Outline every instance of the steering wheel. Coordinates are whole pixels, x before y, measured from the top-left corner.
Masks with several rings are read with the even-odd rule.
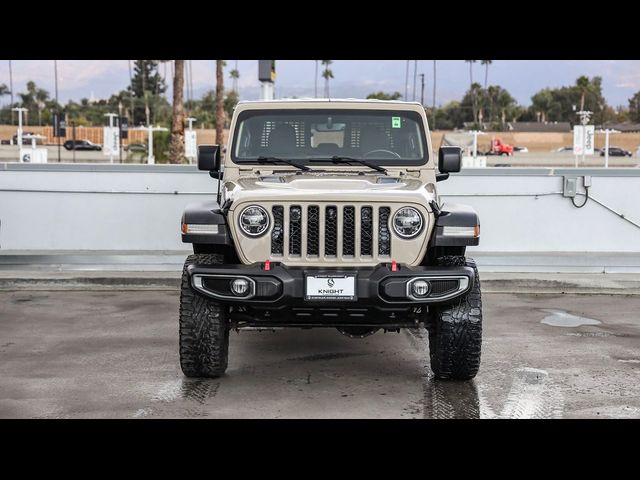
[[[389,154],[392,158],[396,158],[400,159],[402,157],[397,153],[389,150],[383,149],[377,149],[369,151],[362,157],[366,158],[375,153],[382,153]]]

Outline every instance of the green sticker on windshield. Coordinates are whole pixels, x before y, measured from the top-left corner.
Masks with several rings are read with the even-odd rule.
[[[392,117],[392,128],[401,128],[401,117]]]

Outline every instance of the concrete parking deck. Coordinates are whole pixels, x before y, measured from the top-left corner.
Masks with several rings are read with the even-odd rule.
[[[223,378],[212,380],[185,379],[180,372],[177,351],[177,321],[178,299],[175,291],[77,291],[17,291],[0,293],[0,418],[309,418],[586,418],[640,418],[640,296],[511,295],[485,293],[484,343],[481,370],[474,382],[434,382],[429,369],[426,339],[422,333],[378,333],[363,340],[350,340],[332,329],[232,333],[229,369]]]

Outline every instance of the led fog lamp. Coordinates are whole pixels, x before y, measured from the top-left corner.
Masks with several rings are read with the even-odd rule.
[[[250,285],[248,280],[239,278],[240,279],[234,279],[231,283],[231,289],[234,295],[241,296],[246,296],[250,290]]]
[[[244,233],[250,236],[259,236],[266,232],[269,226],[269,216],[265,209],[257,205],[253,205],[245,208],[241,213],[239,217],[239,223],[240,227]]]
[[[403,238],[412,238],[419,234],[422,229],[423,223],[423,217],[415,208],[409,207],[403,207],[398,210],[393,217],[392,223],[395,233]]]
[[[415,280],[411,285],[411,290],[412,294],[416,297],[423,297],[428,295],[430,288],[429,282],[422,280]]]

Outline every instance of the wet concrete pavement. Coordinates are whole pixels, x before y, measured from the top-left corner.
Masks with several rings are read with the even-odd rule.
[[[426,337],[421,333],[378,333],[363,340],[348,339],[332,329],[232,333],[229,370],[223,378],[212,380],[185,379],[179,370],[177,350],[177,293],[164,291],[60,292],[0,292],[0,418],[458,418],[640,418],[640,296],[485,294],[484,344],[481,371],[473,382],[434,382],[429,369]]]

